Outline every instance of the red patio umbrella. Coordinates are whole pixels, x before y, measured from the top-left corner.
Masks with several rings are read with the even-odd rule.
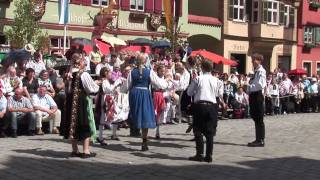
[[[307,71],[303,69],[298,68],[296,69],[291,70],[287,73],[290,75],[306,75],[307,73]]]
[[[109,48],[112,46],[102,41],[95,39],[94,41],[96,45],[98,45],[99,48],[102,54],[106,55],[110,53],[110,52]]]
[[[234,66],[238,65],[238,63],[232,60],[224,58],[224,57],[209,51],[203,50],[198,50],[196,51],[192,51],[191,56],[195,56],[200,55],[204,57],[205,59],[209,59],[210,60],[214,63],[218,64],[221,63],[225,65],[229,65]]]
[[[141,51],[142,46],[136,46],[138,45],[134,46],[123,46],[120,48],[122,52],[123,51],[133,51],[138,52],[136,51]],[[148,46],[144,46],[146,49],[146,53],[149,54],[151,53],[150,47]]]
[[[236,61],[224,58],[221,62],[222,64],[227,65],[233,66],[237,66],[238,64]]]

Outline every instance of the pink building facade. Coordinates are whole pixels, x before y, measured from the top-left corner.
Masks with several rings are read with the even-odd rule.
[[[298,10],[297,35],[298,39],[297,48],[297,68],[303,68],[307,71],[309,76],[320,74],[320,0],[302,0],[300,6]]]

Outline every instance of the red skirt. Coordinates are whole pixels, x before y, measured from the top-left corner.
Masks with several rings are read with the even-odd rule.
[[[165,99],[163,95],[163,92],[157,91],[153,93],[153,99],[155,112],[157,124],[159,124],[159,122],[161,114],[165,109],[166,104]]]

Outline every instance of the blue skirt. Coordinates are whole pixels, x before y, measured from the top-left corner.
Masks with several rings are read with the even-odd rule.
[[[129,115],[131,122],[132,120],[132,125],[136,128],[142,129],[147,128],[155,128],[156,126],[155,115],[152,97],[151,92],[147,89],[135,88],[130,89],[129,98],[130,111]]]

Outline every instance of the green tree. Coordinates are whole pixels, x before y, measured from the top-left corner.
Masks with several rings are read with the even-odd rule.
[[[172,17],[171,27],[166,26],[164,30],[165,30],[165,38],[169,40],[171,44],[171,53],[174,53],[177,47],[181,46],[183,42],[182,38],[178,35],[181,33],[181,25],[177,25],[173,18]]]
[[[22,48],[25,44],[29,43],[33,44],[36,48],[43,48],[43,40],[47,35],[47,33],[43,33],[39,25],[39,22],[35,20],[31,13],[33,6],[32,8],[31,1],[29,0],[15,0],[14,3],[15,7],[14,14],[14,22],[10,28],[5,31],[5,34],[13,48]]]

